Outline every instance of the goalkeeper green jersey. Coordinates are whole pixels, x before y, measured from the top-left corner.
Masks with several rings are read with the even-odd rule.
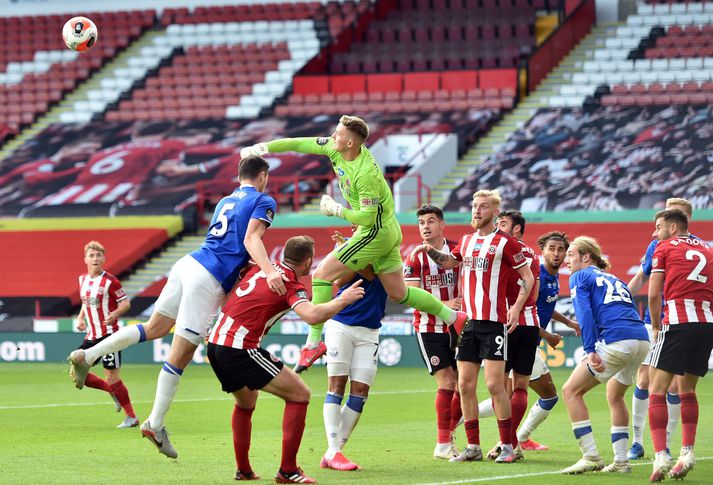
[[[363,145],[357,158],[351,161],[344,160],[341,154],[334,149],[334,140],[328,137],[311,138],[288,138],[276,140],[267,143],[269,152],[285,152],[290,151],[328,156],[332,162],[332,167],[338,178],[339,185],[343,196],[348,202],[352,209],[365,213],[373,213],[377,214],[375,225],[382,226],[395,220],[394,215],[394,201],[391,191],[377,162],[369,150]]]

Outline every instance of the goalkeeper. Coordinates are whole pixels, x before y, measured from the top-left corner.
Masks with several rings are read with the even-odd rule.
[[[345,207],[326,194],[322,196],[320,211],[325,215],[338,217],[359,226],[351,239],[337,248],[320,263],[312,278],[313,304],[323,303],[331,300],[333,296],[333,282],[346,273],[360,270],[371,264],[391,299],[426,313],[434,314],[450,324],[456,324],[456,329],[459,333],[466,321],[466,313],[453,311],[430,293],[419,288],[406,286],[403,277],[400,244],[402,240],[401,229],[395,217],[393,196],[380,168],[374,157],[364,145],[369,133],[368,125],[357,116],[341,116],[340,121],[331,137],[280,139],[247,147],[241,150],[241,159],[250,156],[291,151],[329,156],[336,174],[341,191],[351,208]],[[307,368],[326,352],[326,346],[321,340],[322,324],[310,327],[307,343],[300,353],[300,359],[294,370],[299,373]]]

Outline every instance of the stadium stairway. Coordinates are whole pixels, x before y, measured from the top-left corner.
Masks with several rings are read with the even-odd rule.
[[[167,275],[175,262],[188,253],[198,248],[205,239],[205,235],[187,235],[175,240],[174,243],[162,251],[156,256],[148,260],[144,266],[136,270],[127,278],[122,281],[123,286],[130,298],[134,297],[151,284]]]
[[[138,55],[142,47],[152,45],[153,39],[162,31],[148,31],[141,36],[90,76],[87,80],[79,84],[77,88],[66,96],[46,113],[38,118],[36,122],[21,132],[14,138],[2,146],[0,150],[0,160],[4,159],[17,148],[39,133],[52,123],[59,122],[61,114],[73,111],[75,102],[88,100],[87,93],[101,85],[103,79],[114,78],[114,69],[129,67],[129,59]]]
[[[457,164],[436,186],[432,187],[432,203],[438,206],[445,205],[451,192],[481,163],[484,158],[493,153],[496,147],[501,144],[516,130],[527,122],[538,108],[546,107],[550,96],[559,92],[559,86],[569,81],[574,73],[581,72],[584,61],[591,58],[595,49],[604,45],[606,38],[616,35],[616,29],[621,23],[604,23],[593,28],[591,33],[584,38],[541,83],[529,96],[525,98],[510,112],[504,115],[500,121],[468,151],[464,155]]]

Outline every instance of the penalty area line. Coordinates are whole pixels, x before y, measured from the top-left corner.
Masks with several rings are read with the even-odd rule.
[[[505,480],[521,478],[536,477],[540,476],[557,475],[561,474],[561,470],[554,471],[549,471],[525,473],[487,477],[440,482],[434,482],[420,483],[416,485],[450,485],[465,484],[485,482]],[[651,465],[653,461],[644,461],[646,462],[629,463],[633,467]],[[713,457],[696,457],[696,461],[704,461],[713,460]]]

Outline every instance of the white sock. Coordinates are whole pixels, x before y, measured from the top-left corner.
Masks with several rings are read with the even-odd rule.
[[[572,428],[583,456],[589,458],[599,458],[599,454],[593,436],[590,419],[585,421],[573,422],[572,424]]]
[[[629,433],[628,426],[612,426],[611,429],[613,451],[614,453],[614,461],[620,463],[628,461],[627,452]]]
[[[527,441],[536,428],[547,418],[550,413],[552,408],[558,399],[558,395],[549,399],[539,399],[531,408],[525,420],[520,427],[517,433],[518,441],[521,442]],[[548,408],[541,407],[544,405],[550,407]]]
[[[138,325],[130,325],[121,328],[114,334],[103,340],[94,346],[84,351],[85,361],[91,364],[103,356],[109,354],[122,350],[139,342],[142,335],[143,325],[140,330]]]
[[[164,418],[175,396],[180,379],[183,371],[171,365],[166,362],[160,372],[158,379],[154,404],[150,415],[148,419],[150,424],[153,429],[160,429],[163,425]]]
[[[679,395],[667,393],[667,399],[668,417],[669,417],[666,429],[666,447],[670,449],[671,436],[675,433],[679,419],[680,419],[681,409],[680,399]]]
[[[341,439],[340,435],[341,417],[341,411],[340,407],[343,396],[328,392],[323,406],[323,415],[324,423],[328,446],[328,449],[325,455],[327,459],[332,459],[336,453],[340,451]]]
[[[648,390],[643,390],[635,387],[632,399],[632,420],[633,442],[643,445],[643,441],[644,431],[648,414],[649,398]]]
[[[361,416],[363,408],[366,398],[364,397],[350,394],[346,404],[341,409],[341,419],[339,435],[341,440],[340,449],[345,446],[351,434],[355,428]]]
[[[480,419],[492,416],[495,414],[492,401],[492,398],[489,398],[479,403],[478,408],[479,406],[479,413],[478,418]]]

